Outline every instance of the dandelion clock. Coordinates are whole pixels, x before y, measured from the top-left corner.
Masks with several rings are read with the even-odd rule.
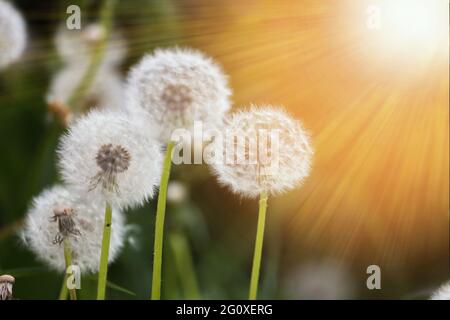
[[[25,48],[27,39],[25,22],[21,14],[8,2],[0,0],[0,69],[2,69],[14,62],[21,56]]]
[[[176,143],[181,147],[185,141],[179,141],[174,135],[177,130],[192,132],[195,121],[200,121],[205,129],[214,128],[222,123],[223,116],[230,107],[229,99],[231,94],[226,77],[219,66],[210,58],[198,51],[188,49],[172,48],[170,49],[158,49],[153,54],[145,56],[129,73],[126,86],[127,111],[131,114],[137,114],[146,118],[157,130],[157,135],[160,141],[167,145],[160,186],[155,227],[155,242],[152,285],[152,299],[160,299],[163,235],[167,188],[170,172],[172,157]]]
[[[249,295],[249,299],[256,299],[262,250],[268,196],[280,194],[297,186],[309,175],[312,157],[312,152],[309,136],[302,126],[300,122],[292,118],[280,108],[270,106],[254,107],[249,110],[237,112],[226,119],[223,129],[224,138],[213,141],[214,157],[209,159],[212,168],[220,183],[228,187],[235,193],[243,197],[253,198],[259,196],[259,212],[253,264]]]
[[[64,181],[78,193],[83,195],[87,200],[104,203],[105,211],[101,265],[100,264],[98,299],[104,299],[110,231],[111,207],[126,208],[141,204],[153,196],[155,189],[159,182],[162,156],[159,143],[147,133],[148,127],[144,127],[139,119],[125,116],[121,113],[93,111],[74,122],[69,128],[68,133],[62,137],[58,148],[60,172]]]

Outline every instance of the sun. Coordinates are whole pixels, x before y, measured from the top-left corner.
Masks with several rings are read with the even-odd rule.
[[[382,25],[385,24],[384,32],[386,36],[399,43],[411,43],[417,45],[429,45],[441,40],[447,34],[448,28],[448,1],[444,0],[387,0],[382,3],[381,11],[382,15]]]
[[[384,0],[373,3],[372,17],[368,17],[376,22],[375,26],[372,30],[368,28],[368,37],[373,37],[377,42],[378,49],[390,52],[396,52],[402,54],[403,59],[405,54],[414,57],[419,58],[425,55],[448,54],[448,47],[449,9],[447,0]]]

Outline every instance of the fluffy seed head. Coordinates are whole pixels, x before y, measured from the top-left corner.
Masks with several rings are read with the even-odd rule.
[[[176,48],[174,49],[158,49],[151,55],[146,56],[129,72],[126,94],[128,100],[127,107],[130,112],[142,112],[148,115],[151,120],[156,123],[160,131],[159,138],[166,143],[171,137],[173,130],[180,128],[191,130],[194,120],[203,121],[204,125],[212,127],[221,123],[223,115],[230,107],[229,99],[231,94],[226,77],[215,62],[198,51]]]
[[[148,128],[139,119],[127,117],[120,113],[93,111],[73,122],[69,128],[69,132],[61,139],[58,150],[60,172],[65,182],[75,190],[89,199],[94,199],[108,202],[117,207],[126,207],[140,204],[153,195],[155,187],[159,184],[162,160],[162,154],[160,144],[148,134]]]
[[[14,62],[21,56],[25,48],[27,39],[25,22],[21,14],[8,2],[0,0],[0,69],[1,69]]]
[[[295,187],[309,175],[313,152],[311,148],[309,136],[300,123],[292,118],[283,111],[269,106],[259,107],[253,107],[249,110],[235,113],[227,118],[223,129],[224,138],[213,142],[215,153],[222,156],[215,158],[212,162],[212,168],[221,183],[231,188],[231,190],[245,197],[257,197],[263,190],[272,194],[277,194]]]
[[[65,25],[60,27],[55,37],[55,44],[58,52],[61,57],[67,64],[80,66],[89,64],[92,55],[99,42],[102,41],[106,34],[105,31],[101,25],[97,23],[92,23],[79,30],[78,29],[72,30],[67,29]],[[126,56],[127,52],[126,43],[123,37],[117,33],[111,34],[107,44],[101,66],[114,67],[120,64]]]
[[[104,67],[98,70],[94,79],[85,96],[77,106],[70,106],[72,110],[76,107],[78,113],[95,108],[105,110],[117,111],[123,108],[124,102],[124,90],[122,80],[120,74],[111,68]],[[70,98],[80,82],[86,71],[87,65],[77,66],[79,65],[68,65],[60,71],[56,73],[51,82],[46,99],[49,104],[56,103],[63,104],[67,104]]]
[[[97,272],[99,267],[99,259],[101,247],[105,205],[94,201],[88,202],[77,196],[75,192],[62,186],[56,186],[43,192],[35,198],[27,214],[24,229],[22,233],[22,238],[26,246],[30,248],[40,260],[56,270],[61,271],[65,270],[64,247],[61,242],[65,239],[69,241],[72,251],[72,264],[80,267],[81,272]],[[123,215],[120,211],[113,208],[113,218],[109,260],[111,262],[117,257],[124,244],[125,228]]]
[[[432,294],[431,299],[432,300],[450,300],[450,282],[447,282],[447,283],[441,286],[437,291]]]

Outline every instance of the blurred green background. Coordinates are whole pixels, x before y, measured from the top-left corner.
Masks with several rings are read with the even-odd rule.
[[[55,150],[58,138],[65,130],[48,114],[45,98],[52,76],[62,66],[54,47],[53,37],[57,28],[66,17],[66,9],[69,4],[79,4],[82,10],[83,23],[97,20],[99,5],[98,1],[13,1],[27,20],[30,41],[24,59],[0,73],[0,271],[16,276],[14,294],[17,299],[57,299],[63,275],[48,270],[21,244],[16,232],[33,196],[58,181],[55,165]],[[244,5],[237,1],[122,1],[116,5],[114,25],[128,40],[129,54],[121,67],[124,74],[145,53],[159,46],[184,45],[196,47],[215,57],[230,74],[236,104],[267,101],[288,104],[286,96],[269,83],[283,84],[284,71],[288,84],[292,76],[289,66],[297,57],[293,55],[282,55],[273,48],[286,45],[285,38],[296,24],[289,12],[290,0],[282,9],[266,1],[250,1]],[[306,219],[299,217],[310,192],[301,197],[296,192],[274,199],[269,206],[259,298],[304,298],[306,294],[296,295],[296,280],[299,288],[307,280],[293,276],[303,263],[317,262],[317,269],[331,261],[340,267],[345,266],[351,279],[344,285],[351,288],[345,298],[424,298],[448,276],[448,197],[429,214],[439,220],[439,229],[425,229],[424,233],[434,230],[440,235],[432,240],[429,248],[407,249],[406,260],[398,261],[395,256],[400,248],[387,245],[378,250],[376,240],[355,236],[350,216],[333,222],[334,228],[324,224],[319,238],[314,238],[318,231],[309,221],[320,213],[310,210]],[[189,191],[185,202],[168,205],[163,272],[163,299],[198,298],[192,283],[184,283],[181,275],[193,266],[197,277],[200,297],[212,299],[245,299],[247,295],[256,225],[257,202],[239,198],[217,184],[205,165],[175,167],[171,178],[185,184]],[[130,229],[125,248],[117,261],[110,266],[108,297],[114,299],[148,299],[150,292],[155,202],[127,213]],[[305,10],[297,12],[299,23],[307,24],[306,33],[312,30],[317,15],[326,16],[334,10],[304,0]],[[366,287],[366,267],[375,263],[382,267],[382,290],[369,291]],[[84,276],[80,298],[95,298],[96,276]],[[307,127],[314,126],[311,111],[299,108],[293,113],[304,113]],[[251,53],[266,51],[272,60],[266,64]],[[192,257],[175,255],[188,241]],[[330,280],[317,286],[326,291],[328,286],[340,286],[339,281]],[[276,30],[267,28],[266,20],[281,28],[279,39]],[[254,66],[246,70],[251,76],[239,73],[240,66]],[[308,95],[324,96],[324,91],[307,91]],[[340,248],[341,239],[354,245]],[[308,191],[317,186],[306,181],[305,187]],[[228,23],[234,24],[234,32],[227,33]],[[306,72],[306,81],[319,81]],[[256,42],[267,35],[267,42]],[[264,72],[268,68],[276,68],[272,73]],[[296,89],[288,97],[297,97]],[[359,200],[348,200],[356,206]],[[316,297],[313,286],[311,297]],[[309,67],[314,69],[314,60]],[[251,48],[243,46],[247,42]],[[448,173],[446,184],[448,192]]]

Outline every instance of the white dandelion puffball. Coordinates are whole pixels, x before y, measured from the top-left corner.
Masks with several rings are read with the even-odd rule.
[[[300,266],[289,274],[287,278],[283,289],[288,299],[313,300],[343,300],[354,299],[356,292],[356,288],[354,280],[351,275],[350,270],[345,266],[334,261],[311,261]]]
[[[65,25],[61,26],[57,32],[55,38],[55,43],[58,53],[65,63],[76,65],[87,65],[90,63],[92,55],[99,42],[102,41],[105,35],[105,30],[99,23],[92,23],[80,29],[69,30]],[[127,53],[127,47],[125,39],[118,32],[113,32],[110,36],[107,44],[105,50],[101,65],[103,66],[116,67],[123,61]]]
[[[437,291],[433,293],[430,299],[433,300],[450,300],[450,282],[447,282],[447,283],[441,286]]]
[[[123,83],[119,73],[109,68],[100,68],[96,74],[94,80],[80,103],[80,111],[85,111],[94,108],[109,110],[120,111],[123,107],[125,101]],[[53,77],[46,100],[50,103],[67,104],[69,99],[77,88],[86,71],[86,67],[81,67],[74,65],[69,65],[60,71]]]
[[[1,69],[14,62],[20,57],[25,49],[27,39],[25,22],[22,16],[10,3],[0,0],[0,69]]]
[[[149,128],[140,119],[129,117],[121,113],[96,111],[91,112],[75,120],[69,127],[68,133],[61,138],[58,150],[60,172],[64,181],[76,191],[90,199],[99,200],[118,207],[130,207],[141,204],[147,199],[152,197],[156,187],[159,183],[162,165],[162,150],[159,142],[148,133]]]
[[[245,197],[256,197],[263,191],[275,195],[295,187],[299,184],[309,175],[313,154],[309,136],[300,123],[281,110],[270,106],[257,107],[253,106],[250,110],[237,112],[226,118],[223,130],[224,135],[223,139],[216,139],[212,144],[216,157],[212,160],[208,160],[220,183],[229,187],[232,191]]]
[[[225,112],[230,108],[230,91],[227,78],[223,73],[220,67],[210,58],[197,51],[186,49],[175,48],[173,49],[158,49],[151,55],[145,56],[137,65],[133,67],[128,76],[126,94],[128,100],[127,107],[130,112],[144,112],[160,128],[160,139],[165,143],[169,141],[174,130],[182,128],[191,131],[194,121],[201,121],[205,127],[219,125]]]
[[[46,190],[34,199],[26,217],[24,230],[22,232],[22,238],[26,246],[34,252],[40,260],[47,264],[52,268],[59,271],[65,270],[64,247],[63,241],[68,239],[72,250],[72,264],[79,266],[82,272],[97,272],[99,267],[103,230],[105,206],[98,202],[87,202],[76,196],[74,192],[62,186],[58,185]],[[110,247],[109,262],[113,261],[118,255],[125,242],[125,229],[123,213],[113,208]]]

